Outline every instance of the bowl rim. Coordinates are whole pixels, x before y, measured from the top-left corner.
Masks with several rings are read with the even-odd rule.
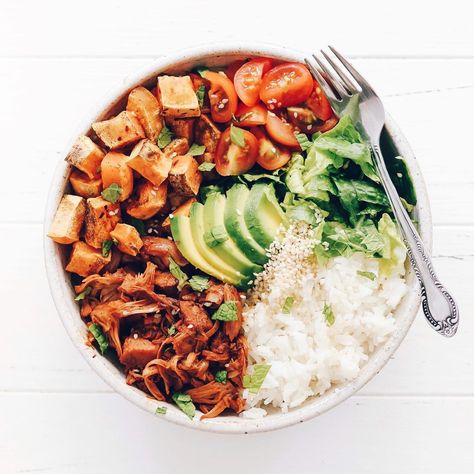
[[[59,246],[47,237],[46,233],[51,223],[69,175],[70,166],[63,160],[76,137],[89,131],[92,122],[102,115],[130,90],[155,75],[183,63],[218,56],[268,56],[291,61],[303,61],[303,52],[267,43],[224,42],[217,46],[205,45],[184,50],[155,60],[126,78],[109,92],[105,98],[85,115],[65,145],[51,183],[44,215],[44,258],[49,286],[57,311],[66,330],[73,343],[93,370],[116,392],[153,415],[158,405],[167,406],[167,414],[159,417],[179,425],[206,431],[224,433],[248,433],[269,431],[301,423],[319,415],[336,406],[358,391],[382,369],[403,340],[417,314],[420,301],[420,290],[412,273],[409,291],[403,300],[404,311],[400,323],[386,342],[372,355],[354,380],[334,389],[321,397],[315,397],[311,402],[285,413],[272,413],[260,419],[253,419],[231,416],[202,421],[190,419],[172,405],[149,398],[145,393],[125,383],[123,373],[105,357],[97,356],[96,350],[85,345],[85,327],[73,298],[72,289],[62,263]],[[432,224],[430,207],[425,184],[415,157],[407,141],[391,117],[387,113],[386,128],[397,149],[407,162],[417,194],[418,201],[417,210],[421,237],[430,251],[432,243]]]

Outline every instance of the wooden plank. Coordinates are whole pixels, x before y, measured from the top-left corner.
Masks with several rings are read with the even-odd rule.
[[[299,1],[297,9],[282,1],[273,2],[270,9],[267,2],[241,0],[238,8],[232,9],[232,23],[219,2],[212,0],[199,1],[182,0],[177,4],[171,4],[164,8],[162,2],[140,1],[132,6],[128,2],[121,0],[112,3],[83,0],[73,15],[67,3],[56,0],[46,0],[42,2],[4,2],[0,19],[0,28],[2,43],[2,56],[134,56],[153,57],[199,44],[219,44],[225,41],[241,43],[245,41],[277,43],[309,51],[316,50],[328,42],[335,42],[346,54],[369,56],[472,56],[471,17],[467,1],[453,0],[447,9],[445,5],[405,0],[399,0],[396,6],[382,4],[376,11],[371,0],[360,0],[355,9],[350,2],[340,2],[337,7],[337,21],[318,21],[321,17],[320,5],[310,0]],[[316,29],[301,23],[303,18],[315,19]],[[135,28],[132,18],[140,18],[139,28]],[[233,29],[230,24],[239,26]]]
[[[3,314],[9,314],[3,321],[2,356],[0,360],[0,391],[77,392],[109,392],[110,390],[88,366],[73,346],[62,326],[51,299],[44,273],[42,258],[42,227],[38,225],[0,225],[0,235],[15,235],[16,247],[22,251],[2,260],[2,274],[9,277],[2,280],[2,291],[5,296]],[[443,339],[428,328],[421,313],[393,359],[386,367],[361,393],[368,395],[383,394],[474,394],[472,343],[474,339],[474,319],[468,316],[474,312],[474,303],[470,297],[472,282],[467,278],[460,278],[459,275],[468,275],[474,264],[474,226],[450,227],[443,226],[435,228],[434,249],[436,269],[458,300],[462,313],[462,321],[459,334],[451,340]]]
[[[389,398],[383,397],[353,398],[320,417],[284,430],[257,435],[230,437],[181,428],[140,410],[117,395],[51,394],[0,394],[0,417],[3,421],[0,436],[1,470],[6,473],[45,472],[49,474],[116,473],[210,473],[222,466],[227,474],[254,473],[292,472],[330,474],[348,473],[355,474],[417,474],[451,472],[458,474],[471,474],[474,463],[471,428],[474,421],[474,401],[472,397]]]

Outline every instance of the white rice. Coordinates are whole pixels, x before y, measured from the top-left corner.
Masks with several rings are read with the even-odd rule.
[[[340,257],[329,260],[324,266],[318,266],[311,250],[315,242],[313,231],[306,224],[292,225],[281,242],[274,243],[269,252],[272,256],[263,273],[256,278],[256,284],[247,301],[244,314],[244,329],[248,340],[251,372],[253,364],[270,364],[271,368],[257,395],[244,391],[249,406],[242,416],[249,418],[258,418],[266,415],[265,406],[269,405],[279,408],[284,412],[303,403],[308,397],[321,395],[333,385],[346,382],[355,378],[373,350],[385,341],[395,327],[393,312],[406,292],[403,268],[387,278],[379,274],[378,260],[359,253],[348,258]],[[326,302],[331,307],[336,318],[333,325],[328,325],[322,310]],[[282,309],[287,296],[295,299],[290,314],[283,314]],[[371,272],[377,276],[374,280],[359,275],[358,271]]]

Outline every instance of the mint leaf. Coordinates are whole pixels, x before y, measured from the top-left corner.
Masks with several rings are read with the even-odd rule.
[[[112,248],[114,244],[114,241],[112,240],[106,240],[102,242],[102,256],[104,257],[108,257]]]
[[[193,143],[189,149],[187,153],[188,154],[192,156],[199,156],[203,154],[205,152],[206,148],[204,145],[199,145],[195,143]]]
[[[360,271],[358,271],[357,274],[361,276],[369,279],[373,281],[376,279],[376,274],[372,272]]]
[[[168,260],[169,258],[169,270],[171,273],[178,281],[177,289],[180,290],[186,285],[188,278],[188,277],[180,268],[173,259],[169,255]]]
[[[304,151],[308,150],[312,145],[312,142],[308,139],[307,135],[303,133],[296,133],[295,131],[295,136],[303,152]]]
[[[112,183],[109,187],[106,188],[101,192],[101,196],[106,200],[114,204],[116,203],[123,191],[121,187],[117,184],[116,183]]]
[[[257,364],[253,366],[253,371],[252,375],[245,375],[243,378],[243,384],[244,388],[248,389],[249,392],[253,394],[257,394],[261,387],[272,365],[262,364]]]
[[[215,168],[215,164],[213,163],[207,162],[203,162],[198,166],[198,170],[208,172]]]
[[[199,107],[202,108],[204,104],[204,101],[206,89],[204,85],[200,85],[196,92],[196,94],[198,101]]]
[[[244,130],[233,125],[231,125],[230,134],[231,141],[235,144],[241,148],[244,148],[245,146]]]
[[[334,324],[335,320],[335,316],[333,311],[331,305],[330,305],[326,303],[324,304],[323,313],[324,315],[326,320],[326,324],[329,326],[331,326]]]
[[[101,352],[101,354],[104,354],[108,347],[108,342],[99,325],[94,323],[89,326],[88,329],[93,335],[99,346],[99,348]]]
[[[190,396],[188,395],[177,392],[172,395],[173,400],[181,411],[187,415],[191,419],[193,419],[196,409],[194,404]]]
[[[223,303],[222,303],[215,313],[211,316],[213,320],[218,320],[226,322],[238,320],[237,311],[237,306],[236,301],[228,301]]]
[[[91,293],[92,289],[91,287],[86,287],[85,290],[78,294],[74,299],[75,301],[79,301],[83,300]]]
[[[167,407],[162,406],[158,406],[155,411],[156,414],[159,415],[165,415],[167,411]]]
[[[225,384],[227,381],[227,371],[225,370],[221,370],[215,373],[215,381],[219,383]]]
[[[295,298],[291,296],[290,296],[286,298],[284,304],[282,308],[282,313],[286,314],[290,314],[291,309],[294,303]]]
[[[195,291],[201,292],[207,290],[209,287],[209,278],[199,275],[195,275],[191,277],[188,282],[192,289]]]
[[[157,144],[160,149],[166,148],[165,147],[169,144],[170,144],[173,138],[173,134],[171,130],[168,127],[164,126],[161,131],[157,139]]]

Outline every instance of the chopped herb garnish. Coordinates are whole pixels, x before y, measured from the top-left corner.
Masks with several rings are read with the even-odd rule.
[[[132,218],[127,219],[128,223],[133,226],[137,230],[141,237],[142,236],[146,235],[146,232],[145,223],[141,220],[132,217]]]
[[[196,94],[198,101],[199,107],[202,108],[204,104],[204,101],[206,89],[204,85],[200,85],[196,92]]]
[[[169,261],[169,269],[172,275],[178,280],[178,284],[177,286],[178,290],[180,290],[186,285],[188,278],[188,277],[180,268],[172,258],[173,257],[168,257]]]
[[[249,392],[253,394],[257,394],[261,387],[272,365],[262,364],[257,364],[253,366],[253,371],[252,375],[245,375],[243,378],[243,384],[244,388],[248,389]]]
[[[212,316],[212,320],[218,320],[226,322],[230,321],[234,321],[238,319],[237,312],[237,301],[228,301],[223,303],[222,303],[216,311]]]
[[[358,271],[357,274],[361,276],[369,279],[373,281],[376,279],[376,274],[372,272],[360,271]]]
[[[331,326],[334,324],[335,320],[335,316],[333,311],[331,305],[330,305],[326,303],[324,304],[323,313],[324,315],[326,320],[326,324],[329,326]]]
[[[104,354],[108,347],[108,342],[99,325],[94,323],[89,326],[88,329],[93,335],[99,346],[99,347],[101,354]]]
[[[104,240],[102,244],[102,256],[104,257],[108,257],[113,246],[115,242],[113,241],[115,240]]]
[[[308,150],[312,145],[312,142],[308,139],[307,135],[303,133],[296,133],[295,131],[295,136],[303,152],[304,151]]]
[[[106,200],[114,204],[116,203],[122,193],[122,189],[118,184],[114,183],[112,183],[112,184],[101,192],[102,197]]]
[[[169,144],[170,144],[173,138],[173,134],[171,130],[168,127],[164,126],[161,131],[157,139],[157,144],[161,150],[162,149],[164,148]]]
[[[158,415],[165,415],[167,411],[167,407],[162,406],[158,406],[156,409],[155,413]]]
[[[208,68],[204,66],[198,66],[194,68],[194,72],[202,77],[205,77],[205,72],[209,71],[208,70]]]
[[[282,308],[282,312],[285,314],[290,314],[291,309],[294,303],[295,298],[291,296],[290,296],[286,298],[284,304]]]
[[[221,370],[215,373],[215,381],[219,383],[225,384],[227,381],[227,371],[225,370]]]
[[[176,328],[174,324],[173,324],[168,328],[167,332],[169,336],[173,336],[177,332]]]
[[[195,143],[193,143],[189,149],[187,153],[188,154],[192,156],[199,156],[203,154],[205,152],[206,148],[204,145],[199,145]]]
[[[190,396],[182,393],[177,392],[172,395],[173,400],[181,411],[183,411],[191,420],[194,417],[196,409],[194,404]]]
[[[204,232],[204,240],[207,246],[211,248],[215,247],[229,238],[228,234],[224,226],[214,226],[208,231]]]
[[[85,290],[84,290],[75,297],[75,301],[79,301],[83,300],[91,293],[92,289],[91,287],[86,287]]]
[[[198,166],[198,170],[208,172],[214,169],[215,165],[214,163],[208,162],[203,162]]]
[[[209,278],[199,275],[195,275],[190,278],[188,282],[192,289],[195,291],[201,292],[207,290],[209,287]]]
[[[252,112],[247,112],[236,118],[237,123],[238,122],[241,122],[245,120],[253,115]]]
[[[231,125],[230,134],[231,141],[235,144],[241,148],[244,148],[246,143],[245,144],[244,130],[233,125]]]

